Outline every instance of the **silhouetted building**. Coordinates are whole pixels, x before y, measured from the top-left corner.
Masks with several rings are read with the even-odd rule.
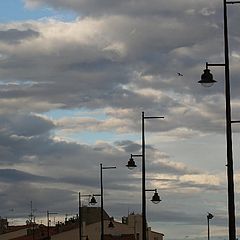
[[[127,216],[122,218],[122,222],[115,221],[114,219],[109,217],[105,211],[104,216],[104,240],[142,240],[142,217],[140,214],[136,214],[132,213]],[[84,208],[85,214],[82,223],[82,230],[83,240],[87,236],[89,240],[93,240],[100,239],[101,228],[100,213],[101,213],[100,208],[88,208],[90,209]],[[74,228],[72,224],[72,229],[67,229],[63,227],[61,232],[60,230],[58,234],[53,235],[51,239],[54,240],[79,240],[79,229],[76,223]],[[164,234],[153,231],[148,226],[147,231],[148,240],[163,240]]]
[[[48,227],[44,225],[40,224],[40,225],[31,223],[23,226],[8,226],[7,220],[2,220],[3,229],[4,229],[2,234],[0,234],[0,240],[47,240],[49,235],[51,240],[79,240],[79,220],[78,216],[67,219],[65,219],[65,223],[59,222],[53,227]],[[111,217],[104,211],[104,240],[142,240],[142,216],[139,214],[130,213],[127,217],[123,217],[121,222],[116,221]],[[95,240],[100,239],[101,227],[101,207],[82,207],[82,234],[84,240],[88,237],[88,240]],[[147,232],[148,240],[163,240],[164,234],[152,231],[150,227],[147,227]]]

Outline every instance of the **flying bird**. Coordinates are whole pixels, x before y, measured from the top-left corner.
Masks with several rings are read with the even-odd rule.
[[[179,76],[183,76],[183,74],[179,72],[177,72],[178,77]]]

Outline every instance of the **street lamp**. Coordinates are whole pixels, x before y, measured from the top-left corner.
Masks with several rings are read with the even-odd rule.
[[[146,191],[154,191],[154,195],[153,195],[151,200],[154,204],[158,204],[161,200],[159,195],[158,194],[157,189],[146,189]]]
[[[82,238],[82,237],[86,237],[87,240],[88,238],[87,236],[83,236],[82,233],[82,212],[81,209],[82,211],[81,200],[82,197],[86,197],[90,198],[92,196],[88,194],[84,195],[81,195],[80,191],[79,193],[79,240],[83,239]],[[95,204],[92,200],[92,198],[89,203],[92,205],[95,205],[97,203],[95,199]]]
[[[49,227],[50,219],[50,215],[59,214],[55,212],[51,212],[47,211],[47,239],[50,240],[50,225]]]
[[[102,196],[99,194],[93,194],[91,199],[89,203],[91,204],[89,205],[95,205],[97,202],[95,196]]]
[[[231,121],[231,114],[230,81],[229,58],[228,34],[227,10],[227,4],[233,4],[240,3],[240,1],[229,1],[223,0],[224,27],[224,55],[225,63],[221,64],[212,64],[206,63],[206,68],[203,73],[199,82],[204,86],[212,86],[216,82],[213,77],[208,68],[208,66],[224,66],[225,70],[225,88],[226,110],[226,128],[227,150],[227,166],[226,164],[227,169],[228,191],[228,206],[229,228],[229,240],[236,240],[235,212],[234,191],[234,181],[233,164],[232,141],[232,129],[231,124],[236,121]]]
[[[133,160],[133,154],[131,154],[131,156],[129,160],[127,165],[126,166],[130,169],[128,170],[132,170],[136,167],[138,166],[135,164],[134,158]],[[136,158],[136,156],[139,157],[139,156],[142,157],[142,155],[134,155]]]
[[[104,240],[104,226],[103,211],[103,200],[104,202],[103,196],[104,192],[103,194],[103,170],[112,169],[116,169],[116,167],[114,166],[103,166],[101,162],[100,167],[100,175],[101,191],[100,195],[101,197],[101,240]]]
[[[214,216],[210,213],[208,213],[207,218],[208,232],[208,240],[210,240],[210,228],[209,223],[211,218],[212,219]]]
[[[145,116],[144,112],[142,112],[142,154],[131,154],[131,156],[126,166],[131,170],[135,168],[136,166],[135,162],[133,158],[134,157],[141,157],[142,159],[142,240],[146,240],[146,229],[147,225],[146,220],[146,190],[145,183],[146,185],[145,172],[145,129],[144,120],[147,119],[162,119],[165,117],[157,117],[149,116]]]

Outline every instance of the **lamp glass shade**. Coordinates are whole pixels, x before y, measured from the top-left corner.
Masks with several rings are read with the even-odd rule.
[[[92,205],[95,205],[97,202],[95,197],[93,195],[89,203]]]
[[[131,157],[129,160],[127,165],[126,166],[131,170],[132,170],[138,166],[136,165],[134,159]]]
[[[158,204],[161,200],[157,192],[155,192],[151,200],[154,204]]]
[[[210,87],[217,81],[213,79],[213,75],[211,74],[209,69],[205,69],[203,74],[201,75],[201,79],[202,80],[198,81],[202,86],[206,87]]]
[[[210,213],[208,213],[207,217],[208,219],[212,219],[214,216]]]

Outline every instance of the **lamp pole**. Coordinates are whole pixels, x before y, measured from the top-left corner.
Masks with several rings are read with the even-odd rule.
[[[82,233],[82,209],[81,198],[84,197],[89,197],[90,199],[91,195],[89,194],[80,195],[82,194],[79,192],[78,196],[79,202],[78,200],[79,204],[79,223],[78,221],[79,225],[79,240],[82,240],[82,237],[86,237],[87,236],[83,236]],[[96,203],[90,203],[93,205]]]
[[[48,240],[50,239],[49,226],[49,211],[47,211],[47,235],[48,239],[47,237]]]
[[[235,122],[240,122],[238,121],[231,121],[231,105],[230,82],[229,58],[228,28],[227,9],[227,4],[233,4],[240,3],[240,1],[229,1],[223,0],[224,30],[224,58],[225,62],[222,64],[212,64],[206,63],[206,68],[203,75],[201,76],[201,80],[198,82],[206,86],[212,86],[215,81],[213,77],[208,68],[208,66],[224,66],[225,70],[225,90],[226,112],[226,130],[227,152],[227,163],[226,165],[227,169],[228,191],[228,208],[229,236],[229,240],[236,240],[235,212],[234,189],[234,175],[233,168],[232,133],[232,128],[231,124]]]
[[[81,205],[81,194],[79,191],[79,240],[83,239],[82,238],[82,220]]]
[[[51,212],[47,211],[47,239],[50,240],[50,225],[49,227],[50,219],[50,214],[59,214],[55,212]]]
[[[235,214],[234,188],[234,179],[233,164],[232,143],[232,135],[231,118],[230,85],[230,81],[229,60],[229,56],[228,35],[227,12],[227,2],[228,1],[224,0],[224,33],[225,63],[225,85],[226,107],[226,118],[227,150],[227,167],[228,189],[228,203],[229,225],[229,239],[231,240],[235,240],[236,238]],[[240,3],[240,1],[237,2]]]
[[[212,219],[214,216],[210,213],[208,213],[207,218],[208,232],[208,240],[210,240],[210,223],[209,225],[210,219]]]
[[[132,157],[142,157],[142,240],[146,240],[146,229],[147,225],[146,218],[146,186],[145,167],[145,125],[144,120],[147,119],[163,119],[164,117],[145,116],[145,114],[146,113],[142,112],[142,153],[141,155],[137,154],[132,154],[127,166],[130,169],[136,167],[135,163]]]
[[[103,166],[101,162],[100,167],[100,177],[101,191],[100,196],[101,194],[101,240],[104,240],[104,224],[103,209],[104,209],[103,206],[104,208],[103,203],[104,200],[103,193],[104,195],[103,190],[103,170],[108,169],[116,169],[116,167],[114,166]]]
[[[147,119],[154,119],[165,118],[163,117],[155,117],[145,116],[144,112],[142,112],[142,219],[142,235],[143,233],[142,239],[145,240],[146,240],[146,230],[147,226],[146,217],[146,187],[145,170],[145,127],[144,120]]]

